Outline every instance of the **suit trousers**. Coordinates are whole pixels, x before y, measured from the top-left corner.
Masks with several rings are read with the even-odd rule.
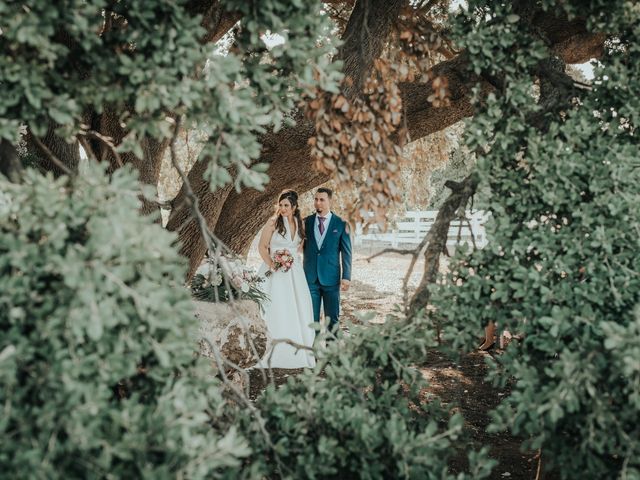
[[[309,285],[313,307],[314,321],[319,322],[320,316],[321,302],[323,305],[325,318],[328,319],[328,329],[333,332],[338,326],[340,303],[340,284],[329,286],[323,286],[317,280]]]

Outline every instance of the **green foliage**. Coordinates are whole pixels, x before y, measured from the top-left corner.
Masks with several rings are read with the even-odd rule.
[[[249,453],[245,441],[218,419],[224,404],[219,387],[194,362],[193,317],[189,292],[179,285],[186,267],[172,245],[175,237],[151,223],[151,219],[130,214],[139,207],[137,183],[129,169],[118,170],[109,180],[97,165],[88,165],[90,179],[71,183],[66,177],[55,181],[29,170],[22,185],[10,184],[0,176],[0,337],[0,430],[4,440],[0,448],[0,470],[10,478],[173,478],[177,477],[202,478],[224,468],[233,469]]]
[[[187,15],[181,2],[113,3],[106,15],[107,1],[69,1],[50,3],[36,2],[0,2],[0,15],[3,34],[0,38],[1,49],[8,54],[2,57],[0,80],[4,93],[0,109],[0,115],[15,124],[25,123],[38,135],[45,134],[49,119],[68,127],[67,134],[73,134],[85,111],[91,107],[100,113],[107,104],[116,107],[128,104],[147,121],[154,119],[158,123],[149,123],[145,128],[154,136],[161,136],[159,119],[167,110],[188,102],[192,85],[187,78],[193,66],[204,59],[205,49],[198,46],[199,36],[203,34],[198,17]],[[18,132],[4,127],[0,132],[1,137],[12,139]],[[107,26],[105,18],[113,21]]]
[[[244,13],[236,46],[224,55],[214,52],[212,45],[201,41],[206,31],[201,26],[202,17],[193,13],[195,1],[107,2],[103,0],[44,2],[33,1],[23,2],[0,2],[0,83],[3,93],[0,97],[0,137],[18,143],[19,126],[25,124],[37,135],[44,135],[50,124],[59,125],[58,133],[70,140],[82,136],[88,117],[105,113],[113,116],[127,134],[117,149],[143,158],[143,140],[148,137],[160,140],[171,137],[173,124],[168,112],[184,117],[183,126],[189,129],[197,128],[209,140],[200,155],[210,162],[207,177],[214,189],[231,181],[230,166],[236,170],[235,185],[262,188],[267,180],[265,165],[255,164],[261,148],[257,138],[270,125],[279,126],[305,89],[318,83],[329,89],[337,86],[339,65],[330,63],[331,44],[320,39],[328,37],[330,25],[328,18],[320,13],[321,2],[255,1],[238,0],[225,2],[224,7]],[[286,45],[267,49],[259,34],[267,31],[285,36]]]
[[[469,148],[487,148],[478,162],[478,173],[491,191],[490,208],[494,219],[488,229],[490,244],[484,249],[452,262],[448,285],[434,290],[434,301],[439,315],[449,321],[448,335],[455,347],[470,347],[488,320],[525,336],[521,344],[512,344],[494,365],[492,376],[496,382],[512,382],[510,394],[495,413],[492,429],[510,428],[514,434],[526,437],[529,448],[541,448],[543,457],[564,478],[638,478],[640,474],[640,371],[638,367],[639,342],[637,306],[640,302],[640,259],[638,252],[640,209],[637,126],[640,109],[640,10],[630,2],[562,2],[567,11],[586,16],[591,27],[620,33],[619,42],[612,43],[589,93],[583,92],[580,102],[564,105],[562,116],[555,108],[544,112],[545,91],[537,102],[533,75],[550,54],[539,41],[530,48],[520,48],[528,38],[526,21],[513,13],[508,5],[491,2],[470,2],[468,18],[458,29],[465,47],[472,51],[474,72],[499,78],[503,86],[478,105],[479,112],[467,127]],[[545,121],[534,128],[531,120],[542,115]]]
[[[253,465],[257,474],[270,478],[281,475],[291,478],[355,478],[370,479],[393,478],[437,479],[486,478],[494,463],[486,457],[486,451],[470,453],[469,477],[463,474],[455,475],[448,472],[448,463],[457,452],[455,446],[461,440],[463,420],[460,414],[446,411],[434,398],[429,398],[424,390],[426,384],[420,371],[409,365],[424,358],[427,348],[433,348],[435,335],[422,320],[407,323],[398,318],[389,318],[388,322],[379,327],[350,325],[350,335],[329,344],[328,349],[317,352],[318,364],[315,372],[306,372],[277,389],[270,385],[256,402],[271,436],[273,448],[267,445],[256,425],[248,417],[244,419],[243,428],[257,456],[270,459],[265,463]],[[321,376],[316,372],[328,363]]]
[[[450,478],[446,468],[461,434],[461,418],[424,399],[424,381],[409,365],[422,356],[434,337],[422,319],[410,324],[395,320],[378,329],[351,328],[353,333],[319,354],[320,363],[330,362],[322,374],[309,372],[277,389],[269,387],[256,403],[258,418],[243,406],[231,410],[216,381],[210,380],[193,359],[191,304],[188,291],[180,285],[185,265],[175,252],[172,236],[136,216],[140,193],[130,172],[122,169],[108,178],[91,164],[83,178],[54,180],[29,172],[20,186],[0,180],[0,426],[5,440],[0,448],[0,469],[13,478],[169,477]],[[564,478],[640,477],[639,289],[637,128],[640,112],[640,10],[631,1],[539,2],[544,7],[587,17],[592,30],[621,33],[610,45],[594,88],[578,104],[544,112],[533,76],[551,52],[508,3],[470,0],[467,12],[454,30],[469,55],[472,71],[497,86],[487,98],[476,89],[477,114],[466,129],[468,151],[481,152],[477,171],[491,193],[492,239],[489,247],[451,264],[450,286],[434,292],[438,314],[447,318],[454,347],[464,346],[489,319],[525,335],[521,345],[512,345],[492,373],[498,383],[514,379],[510,395],[496,413],[492,428],[509,428],[543,453]],[[286,115],[310,86],[336,93],[340,65],[329,62],[331,28],[318,0],[231,0],[224,5],[243,14],[238,33],[226,56],[202,41],[201,19],[188,1],[106,2],[102,0],[0,2],[0,137],[16,143],[23,123],[40,136],[54,122],[60,135],[73,140],[83,135],[85,118],[110,112],[127,134],[118,148],[141,157],[144,138],[167,139],[178,115],[187,129],[197,128],[206,142],[199,157],[210,161],[206,175],[213,188],[229,183],[234,172],[237,186],[264,187],[266,164],[253,165],[262,149],[257,136],[292,122]],[[471,454],[471,478],[486,477],[491,464],[483,452]],[[280,34],[286,44],[267,48],[261,34]],[[531,125],[533,117],[546,119],[542,129]],[[274,446],[265,441],[264,426]]]

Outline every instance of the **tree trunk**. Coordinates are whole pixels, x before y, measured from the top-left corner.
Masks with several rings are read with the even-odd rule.
[[[55,134],[55,129],[60,126],[54,123],[50,124],[44,137],[38,139],[50,152],[50,153],[72,172],[77,172],[80,158],[79,143],[76,141],[68,143],[63,139]],[[43,150],[34,139],[32,132],[28,130],[26,138],[28,152],[37,159],[37,165],[45,171],[51,171],[57,177],[66,173],[51,159],[49,153]]]
[[[112,172],[124,165],[131,164],[139,173],[139,180],[144,184],[152,186],[157,192],[160,170],[163,157],[170,143],[170,139],[159,140],[146,136],[142,141],[143,158],[140,159],[130,152],[115,155],[111,146],[104,141],[96,137],[91,137],[89,142],[92,152],[86,152],[95,156],[99,162],[109,162],[109,171]],[[109,106],[105,106],[103,113],[92,115],[89,122],[93,130],[105,137],[109,137],[111,145],[120,145],[125,137],[129,132],[122,127],[119,118],[120,112]],[[142,205],[139,212],[145,215],[157,213],[157,221],[160,221],[159,209],[156,200],[141,197]]]
[[[314,130],[313,125],[299,115],[296,127],[284,129],[276,134],[267,134],[263,139],[262,161],[270,164],[268,172],[270,179],[264,191],[260,192],[254,189],[246,189],[239,194],[229,185],[211,193],[208,183],[202,178],[207,165],[206,161],[197,161],[189,174],[189,182],[200,203],[200,210],[207,220],[208,225],[215,235],[234,251],[240,254],[246,254],[254,237],[267,220],[273,214],[277,196],[284,188],[292,188],[302,193],[328,180],[328,176],[320,173],[311,167],[312,162],[307,142]],[[167,230],[178,232],[180,244],[180,252],[191,260],[187,278],[191,278],[206,252],[206,246],[196,219],[193,216],[184,185],[173,201],[173,208],[167,224]]]
[[[14,145],[8,141],[0,138],[0,173],[6,176],[11,182],[16,183],[20,181],[22,173],[22,165],[17,151]]]
[[[303,193],[329,180],[329,176],[316,171],[311,164],[309,148],[305,145],[301,150],[279,151],[277,157],[270,158],[271,164],[268,172],[270,180],[264,191],[260,192],[253,189],[240,192],[233,191],[228,195],[223,208],[223,214],[219,218],[215,226],[215,234],[234,251],[243,255],[247,253],[253,239],[265,223],[269,217],[273,215],[279,193],[287,187]]]
[[[205,255],[207,248],[198,221],[194,218],[191,204],[186,194],[184,185],[179,194],[173,202],[173,207],[166,228],[170,231],[177,232],[180,245],[180,253],[189,259],[189,267],[187,280],[191,278]],[[204,214],[209,228],[213,231],[219,219],[226,200],[233,188],[230,184],[211,193],[208,183],[202,178],[207,165],[206,162],[197,162],[188,176],[194,180],[190,181],[194,194],[199,198],[199,209]]]
[[[478,179],[473,176],[469,176],[461,182],[447,181],[444,185],[453,191],[439,210],[433,225],[429,232],[430,239],[424,252],[425,266],[423,275],[409,306],[409,315],[414,316],[428,305],[430,295],[429,286],[435,283],[439,270],[439,264],[440,256],[446,248],[450,224],[456,217],[458,210],[464,211],[466,205],[477,189]]]

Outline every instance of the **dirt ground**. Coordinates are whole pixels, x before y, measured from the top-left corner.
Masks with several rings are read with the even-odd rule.
[[[498,350],[487,353],[478,351],[465,356],[457,363],[434,352],[430,353],[420,369],[429,383],[429,388],[425,395],[436,394],[444,404],[456,404],[465,419],[465,428],[475,448],[489,446],[491,456],[500,462],[492,471],[491,479],[535,479],[538,463],[535,452],[520,452],[521,440],[505,433],[489,434],[486,429],[490,421],[488,414],[508,392],[499,390],[484,381],[487,371],[487,361],[493,361],[494,356],[501,354]],[[387,315],[403,300],[403,279],[410,262],[409,257],[397,254],[386,254],[370,261],[366,259],[376,251],[372,249],[362,248],[354,255],[351,290],[342,296],[342,310],[341,319],[358,323],[357,312],[373,311],[376,315],[371,322],[374,329],[376,323],[382,323]],[[251,375],[251,396],[255,398],[264,387],[260,374],[254,370]],[[278,385],[292,375],[296,375],[300,371],[274,369],[275,381]],[[453,472],[463,471],[466,466],[466,452],[461,451],[451,466]],[[417,286],[424,263],[418,262],[409,283],[410,292]],[[542,474],[541,478],[551,478]]]

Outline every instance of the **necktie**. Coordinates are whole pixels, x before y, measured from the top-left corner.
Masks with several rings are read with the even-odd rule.
[[[321,236],[323,234],[325,229],[324,225],[325,217],[318,217],[319,223],[319,230]]]

